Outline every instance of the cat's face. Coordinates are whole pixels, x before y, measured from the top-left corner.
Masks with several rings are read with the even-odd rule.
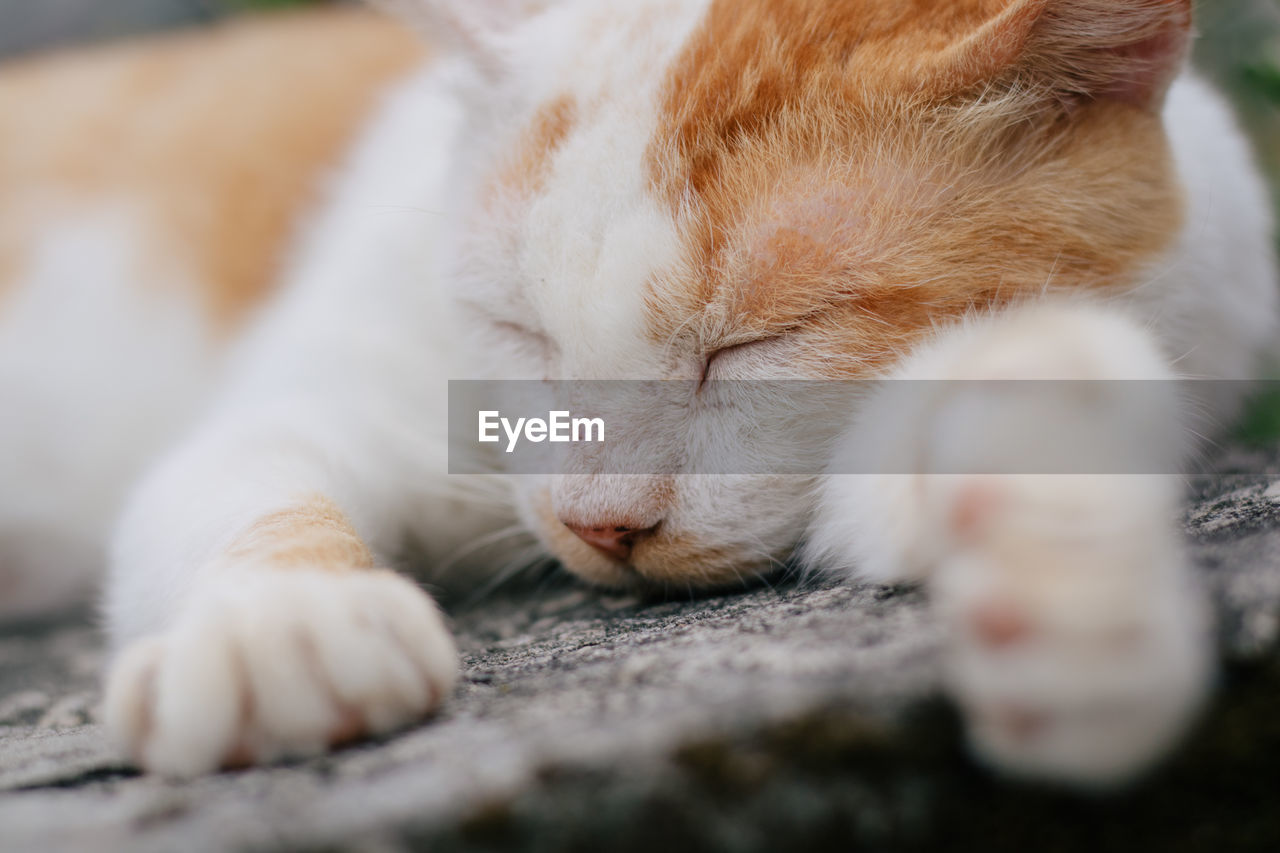
[[[459,190],[467,200],[457,223],[449,281],[490,377],[511,378],[689,380],[690,393],[653,418],[695,429],[736,414],[700,403],[700,379],[859,378],[882,373],[935,325],[1053,287],[1111,293],[1132,285],[1177,229],[1181,208],[1158,116],[1158,103],[1184,52],[1190,4],[1173,0],[955,0],[949,3],[888,0],[493,0],[477,3],[407,0],[447,22],[474,58],[459,80],[472,111],[459,160]],[[596,582],[722,585],[765,570],[792,550],[811,513],[810,482],[801,477],[617,476],[589,470],[576,476],[521,479],[518,489],[524,519],[566,567]],[[647,454],[676,454],[648,435]],[[777,447],[780,464],[796,448]]]

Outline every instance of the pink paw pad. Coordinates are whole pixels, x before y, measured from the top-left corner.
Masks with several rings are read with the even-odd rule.
[[[968,623],[971,631],[977,640],[984,646],[991,649],[1002,649],[1025,642],[1034,632],[1030,619],[1018,609],[1006,603],[996,602],[988,602],[973,609],[969,614]]]

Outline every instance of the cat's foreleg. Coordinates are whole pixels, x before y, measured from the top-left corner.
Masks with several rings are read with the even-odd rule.
[[[230,406],[153,470],[133,499],[116,536],[106,606],[109,632],[117,652],[107,678],[106,715],[109,727],[135,761],[148,770],[187,776],[231,765],[313,754],[348,738],[388,731],[424,716],[448,695],[456,677],[456,649],[434,604],[415,584],[385,569],[378,553],[392,548],[394,521],[405,512],[406,484],[422,473],[416,433],[427,420],[398,410],[387,399],[365,398],[332,374],[322,390],[257,395],[262,399]]]
[[[1004,771],[1088,784],[1121,782],[1165,753],[1191,720],[1210,682],[1211,650],[1203,596],[1196,590],[1174,519],[1182,489],[1178,466],[1186,452],[1185,419],[1171,370],[1144,329],[1106,308],[1051,304],[1024,307],[955,327],[914,352],[895,375],[900,380],[1100,380],[1096,383],[1045,384],[1024,395],[985,381],[892,382],[863,408],[844,440],[823,491],[808,546],[811,561],[884,582],[925,580],[945,634],[946,677],[978,756]],[[1082,435],[1084,473],[1038,467],[1037,447]],[[1101,380],[1142,380],[1109,385]]]

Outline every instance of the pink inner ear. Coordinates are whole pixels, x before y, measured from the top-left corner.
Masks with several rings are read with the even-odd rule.
[[[1163,32],[1129,46],[1116,49],[1115,53],[1122,61],[1123,71],[1098,93],[1099,97],[1145,106],[1162,97],[1178,71],[1190,39],[1189,30],[1172,23]]]
[[[1066,67],[1083,77],[1084,92],[1095,98],[1119,101],[1146,108],[1157,106],[1180,69],[1190,43],[1192,27],[1192,0],[1050,0],[1047,14],[1041,23],[1041,48],[1051,63],[1055,52],[1066,53]]]

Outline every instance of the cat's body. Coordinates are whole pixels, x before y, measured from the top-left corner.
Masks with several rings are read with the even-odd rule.
[[[1172,478],[753,478],[618,477],[520,478],[508,491],[444,476],[449,378],[1140,378],[1249,378],[1277,327],[1267,196],[1220,98],[1185,74],[1163,95],[1182,61],[1190,13],[1183,2],[958,2],[927,11],[874,2],[402,2],[462,46],[462,59],[421,60],[400,31],[350,11],[251,26],[186,46],[190,83],[164,89],[163,47],[92,60],[149,67],[111,94],[154,125],[72,103],[107,65],[15,68],[0,85],[0,539],[5,614],[51,606],[91,585],[112,515],[156,453],[114,536],[106,614],[120,656],[107,685],[111,724],[143,765],[180,774],[316,749],[350,735],[403,725],[443,699],[456,667],[448,638],[426,600],[404,582],[377,570],[412,540],[424,565],[479,573],[499,558],[454,559],[517,521],[572,571],[601,584],[730,585],[786,559],[808,529],[810,562],[882,579],[928,578],[956,638],[952,678],[981,752],[1006,768],[1088,780],[1121,777],[1161,752],[1193,711],[1208,677],[1202,615],[1168,519],[1178,490]],[[948,424],[944,405],[936,423],[883,424],[888,410],[851,413],[844,446],[855,449],[890,433],[932,441]],[[220,61],[247,80],[281,74],[242,110],[218,102]],[[981,426],[957,420],[951,446],[981,447]],[[1204,404],[1224,419],[1235,402],[1208,384]],[[312,80],[332,52],[350,60],[323,86]],[[24,121],[21,106],[40,102],[64,124]],[[166,146],[111,143],[121,126]],[[1017,406],[989,417],[1035,426]],[[1039,522],[1065,518],[1074,525],[1065,539]],[[306,186],[328,186],[323,203],[307,204]]]

